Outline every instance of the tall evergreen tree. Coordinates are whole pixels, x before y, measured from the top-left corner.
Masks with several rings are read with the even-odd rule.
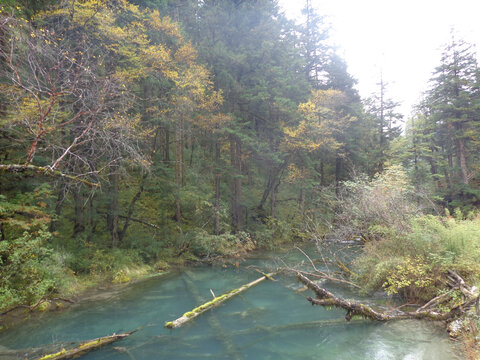
[[[452,42],[444,48],[441,60],[441,65],[436,68],[432,80],[432,87],[428,93],[427,101],[432,121],[444,132],[445,137],[442,145],[448,156],[453,155],[456,159],[456,170],[451,159],[449,172],[453,172],[463,184],[468,185],[473,175],[469,169],[469,163],[474,159],[478,144],[474,141],[475,135],[479,129],[478,124],[480,113],[479,71],[477,61],[471,46],[464,42],[452,38]]]
[[[374,166],[370,171],[372,174],[376,172],[382,172],[387,160],[387,150],[391,142],[401,134],[401,121],[404,116],[396,111],[400,104],[387,97],[386,91],[387,85],[383,79],[383,75],[381,75],[380,81],[378,84],[379,88],[379,92],[375,94],[371,98],[366,100],[366,112],[372,125],[376,130],[373,137],[374,141],[373,147],[376,160]]]

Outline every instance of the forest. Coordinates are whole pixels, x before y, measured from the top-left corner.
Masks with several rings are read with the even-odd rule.
[[[2,0],[0,12],[0,311],[37,304],[47,298],[71,296],[98,282],[120,283],[180,264],[243,257],[253,249],[277,249],[310,240],[338,239],[363,243],[363,252],[350,264],[342,264],[345,277],[366,292],[383,291],[423,303],[447,293],[437,305],[449,310],[463,303],[466,295],[448,285],[452,271],[472,286],[480,284],[480,72],[473,46],[455,37],[445,45],[437,67],[432,72],[429,87],[410,118],[400,115],[398,102],[388,96],[388,86],[378,73],[378,91],[369,98],[361,98],[345,61],[328,42],[329,31],[323,16],[306,1],[301,25],[287,18],[275,0],[72,0]]]

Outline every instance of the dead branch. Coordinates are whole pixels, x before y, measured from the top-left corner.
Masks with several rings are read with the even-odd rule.
[[[424,309],[420,309],[414,312],[405,312],[397,310],[394,314],[387,311],[378,311],[369,306],[353,300],[347,300],[337,297],[332,293],[313,282],[301,273],[297,271],[297,278],[316,294],[316,299],[309,297],[307,299],[312,305],[316,305],[341,308],[347,311],[345,318],[349,322],[353,316],[359,316],[373,320],[380,321],[385,321],[407,319],[424,319],[440,321],[453,319],[463,314],[473,305],[477,302],[478,297],[468,299],[463,303],[447,312],[442,312]]]
[[[35,173],[54,177],[58,177],[71,180],[82,183],[90,187],[100,188],[100,183],[94,183],[76,176],[68,174],[63,173],[57,170],[55,170],[47,166],[26,165],[14,164],[5,165],[0,163],[0,173],[4,172],[19,173],[31,172]]]
[[[39,299],[35,304],[31,305],[18,305],[11,308],[1,313],[0,312],[0,316],[6,315],[7,314],[18,309],[26,309],[31,312],[35,310],[38,306],[44,302],[46,302],[58,300],[70,303],[70,304],[74,304],[76,302],[70,299],[57,297],[55,298],[48,299],[49,294],[48,294]]]
[[[360,288],[361,287],[354,283],[344,279],[334,277],[322,271],[317,269],[313,264],[313,262],[310,258],[310,261],[316,272],[314,273],[297,269],[292,268],[288,266],[278,269],[280,270],[297,273],[301,273],[301,274],[327,280],[333,282],[351,286],[355,288],[360,289]]]

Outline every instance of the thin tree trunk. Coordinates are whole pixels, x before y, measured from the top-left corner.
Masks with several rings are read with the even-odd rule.
[[[94,205],[94,196],[93,194],[89,197],[88,202],[88,208],[89,208],[87,220],[88,237],[87,239],[89,242],[92,241],[94,235],[96,230],[96,220],[95,222],[96,209]]]
[[[305,212],[305,188],[302,186],[300,190],[299,204],[300,210],[300,214],[303,216]]]
[[[168,126],[165,126],[164,131],[165,135],[165,139],[163,157],[164,162],[168,163],[166,164],[170,163],[170,134]]]
[[[142,177],[141,181],[140,182],[139,189],[138,191],[132,199],[129,205],[127,213],[122,231],[119,234],[119,239],[120,243],[123,240],[127,230],[130,224],[134,209],[137,201],[140,197],[143,192],[144,188],[145,179],[147,178],[148,173],[145,173]]]
[[[458,137],[456,140],[457,154],[458,159],[460,168],[462,182],[467,185],[469,184],[469,181],[467,164],[465,152],[465,144],[463,139]]]
[[[282,175],[284,170],[285,170],[289,163],[289,158],[286,158],[282,164],[275,168],[272,168],[270,172],[266,187],[263,193],[262,198],[258,207],[256,208],[261,212],[263,212],[263,207],[268,198],[269,195],[274,191],[275,187],[279,188],[278,187],[280,183],[280,179]]]
[[[81,188],[76,188],[73,194],[74,198],[74,225],[73,234],[75,238],[80,234],[84,232],[85,228],[84,204],[84,198],[83,193]]]
[[[194,154],[195,144],[195,142],[192,142],[191,145],[191,151],[190,155],[189,166],[192,167]]]
[[[336,194],[338,195],[339,193],[341,177],[342,167],[342,158],[337,154],[336,158],[335,167],[335,184]]]
[[[324,163],[323,158],[320,163],[320,183],[322,187],[325,186],[326,182],[325,183],[325,178]]]
[[[240,231],[242,224],[242,216],[240,200],[241,198],[241,147],[240,143],[238,139],[232,138],[230,142],[231,160],[231,166],[233,170],[232,189],[232,226],[235,232]]]
[[[50,232],[52,232],[56,231],[58,218],[62,215],[61,214],[63,207],[64,202],[66,195],[67,187],[65,182],[62,182],[59,188],[59,189],[55,206],[55,216],[53,220],[51,221],[50,226]]]
[[[276,198],[276,193],[275,189],[274,189],[271,194],[270,199],[270,216],[273,220],[275,218],[275,214]]]
[[[216,168],[215,175],[215,207],[214,230],[214,234],[219,236],[220,228],[220,184],[221,174],[219,169],[220,155],[220,146],[217,139],[215,143],[215,164]]]
[[[107,227],[111,235],[112,243],[112,247],[116,247],[119,243],[119,204],[118,200],[119,196],[119,172],[118,165],[113,164],[110,166],[110,170],[109,181],[110,181],[109,192],[107,219]]]
[[[381,85],[380,94],[380,111],[379,138],[380,136],[379,143],[380,150],[379,157],[378,171],[379,173],[383,172],[384,164],[384,155],[385,157],[384,151],[386,141],[384,128],[385,122],[385,107],[384,98],[385,86],[383,80],[383,74],[381,74],[381,78],[380,87]]]
[[[180,189],[185,185],[184,174],[184,150],[183,127],[183,119],[180,117],[177,122],[175,130],[175,179],[177,188],[177,192],[175,201],[176,213],[175,217],[177,222],[180,222],[182,217],[181,212]]]

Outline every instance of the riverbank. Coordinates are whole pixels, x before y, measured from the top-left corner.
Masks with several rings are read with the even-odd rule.
[[[87,277],[79,277],[72,280],[75,284],[67,295],[60,295],[43,298],[32,305],[19,305],[7,310],[0,314],[0,333],[7,331],[23,322],[37,319],[44,316],[48,316],[48,313],[62,311],[83,303],[104,300],[106,301],[120,295],[124,291],[131,285],[154,278],[165,277],[175,273],[178,269],[172,269],[160,271],[153,271],[150,272],[146,271],[128,272],[126,270],[126,275],[130,275],[129,279],[121,282],[117,281],[111,281],[109,276]]]
[[[170,256],[157,261],[152,265],[141,263],[120,267],[103,267],[103,272],[94,272],[78,275],[67,268],[59,282],[61,286],[56,292],[43,297],[30,304],[18,304],[6,309],[0,308],[0,333],[6,331],[22,322],[43,316],[50,312],[62,311],[81,303],[92,301],[107,300],[119,295],[128,287],[136,283],[159,277],[167,277],[176,273],[186,266],[194,266],[200,264],[209,264],[217,262],[224,264],[232,264],[236,267],[247,254],[255,250],[252,246],[247,249],[242,247],[236,252],[231,251],[223,256],[212,256],[202,259],[198,258],[187,251],[177,257]]]
[[[433,356],[437,360],[454,360],[459,351],[459,344],[451,343],[440,323],[420,322],[411,320],[384,323],[355,319],[350,322],[344,321],[344,311],[334,309],[326,311],[317,307],[309,306],[302,293],[295,292],[300,288],[293,276],[275,276],[276,282],[266,281],[208,313],[198,317],[190,324],[180,329],[170,330],[164,327],[166,321],[170,321],[211,298],[210,288],[218,295],[254,280],[259,276],[254,267],[265,269],[278,264],[279,260],[296,261],[301,258],[296,250],[285,253],[252,254],[242,266],[193,266],[158,280],[142,281],[127,287],[110,299],[79,304],[61,312],[47,313],[43,317],[21,324],[7,333],[0,334],[0,343],[9,349],[23,349],[40,347],[45,344],[76,343],[107,335],[139,329],[135,334],[118,344],[100,349],[87,357],[102,359],[123,357],[115,348],[125,348],[136,360],[165,359],[177,360],[204,358],[225,358],[230,354],[236,354],[238,359],[274,357],[278,359],[315,358],[320,353],[328,358],[349,358],[353,360],[361,360],[375,358],[412,358],[419,359]],[[342,297],[352,296],[351,291],[340,285],[328,284],[329,289]],[[367,303],[377,303],[377,298],[364,298]]]
[[[217,268],[223,268],[230,264],[232,268],[238,267],[242,257],[233,258],[210,258],[206,261],[193,261],[179,258],[170,263],[161,262],[163,270],[158,270],[159,263],[156,267],[144,265],[132,268],[125,268],[120,271],[121,276],[114,276],[110,273],[95,277],[89,276],[75,277],[76,286],[72,288],[72,293],[69,298],[57,297],[46,299],[33,307],[20,307],[0,318],[0,332],[10,329],[26,320],[35,321],[54,312],[64,311],[89,302],[114,300],[122,297],[122,294],[136,284],[155,278],[165,278],[172,277],[186,266],[195,267],[195,264],[216,263],[221,265]],[[471,360],[478,359],[478,332],[476,324],[476,319],[473,315],[469,321],[460,322],[462,329],[455,337],[462,345],[466,359]],[[252,259],[263,260],[270,258],[262,251],[253,251],[248,254],[249,263]]]

